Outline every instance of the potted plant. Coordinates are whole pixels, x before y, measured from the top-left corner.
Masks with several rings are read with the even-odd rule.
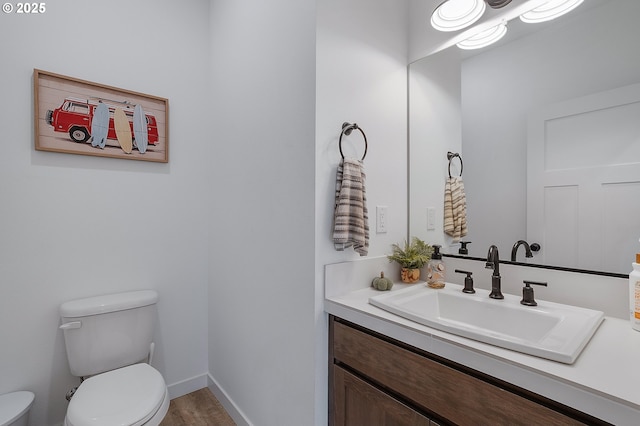
[[[420,277],[420,269],[428,263],[434,248],[417,237],[413,237],[410,243],[405,240],[404,248],[397,244],[392,244],[392,254],[387,256],[390,262],[397,262],[401,267],[401,280],[406,283],[414,283],[418,281]]]

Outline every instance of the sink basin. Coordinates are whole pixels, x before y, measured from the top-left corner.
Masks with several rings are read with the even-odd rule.
[[[405,289],[390,292],[369,298],[369,303],[402,317],[433,328],[500,347],[568,364],[574,363],[577,358],[604,319],[604,312],[556,303],[537,300],[539,306],[531,307],[520,304],[521,297],[505,294],[503,300],[490,299],[488,290],[476,289],[476,294],[466,294],[461,292],[462,286],[448,283],[446,288],[437,290],[419,284]]]

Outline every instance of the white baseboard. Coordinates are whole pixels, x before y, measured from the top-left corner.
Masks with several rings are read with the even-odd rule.
[[[252,426],[252,425],[244,414],[234,403],[220,386],[216,380],[209,374],[207,375],[208,381],[208,387],[227,412],[235,422],[237,426]]]
[[[207,373],[202,373],[201,375],[195,376],[167,386],[169,394],[170,399],[174,399],[187,394],[203,388],[207,387]]]
[[[252,426],[244,414],[234,403],[211,375],[206,373],[202,374],[167,386],[170,398],[171,400],[206,387],[210,389],[213,394],[238,426]]]

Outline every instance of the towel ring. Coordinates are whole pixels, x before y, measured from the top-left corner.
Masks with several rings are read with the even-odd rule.
[[[345,121],[342,125],[342,129],[341,134],[339,140],[339,146],[340,154],[344,160],[344,155],[342,149],[342,135],[350,135],[353,130],[359,130],[364,138],[365,148],[363,156],[360,161],[363,161],[366,156],[368,147],[367,139],[365,134],[363,130],[355,123],[351,124]]]
[[[459,159],[461,168],[460,171],[460,177],[462,176],[463,166],[463,164],[461,156],[457,153],[448,152],[447,154],[447,158],[449,162],[448,169],[449,176],[451,179],[451,163],[453,159],[457,157]]]

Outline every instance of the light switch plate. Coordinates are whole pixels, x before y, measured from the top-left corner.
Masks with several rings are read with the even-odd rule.
[[[427,230],[435,230],[435,208],[433,207],[428,207],[427,210]]]
[[[376,206],[376,233],[387,233],[387,218],[388,206]]]

